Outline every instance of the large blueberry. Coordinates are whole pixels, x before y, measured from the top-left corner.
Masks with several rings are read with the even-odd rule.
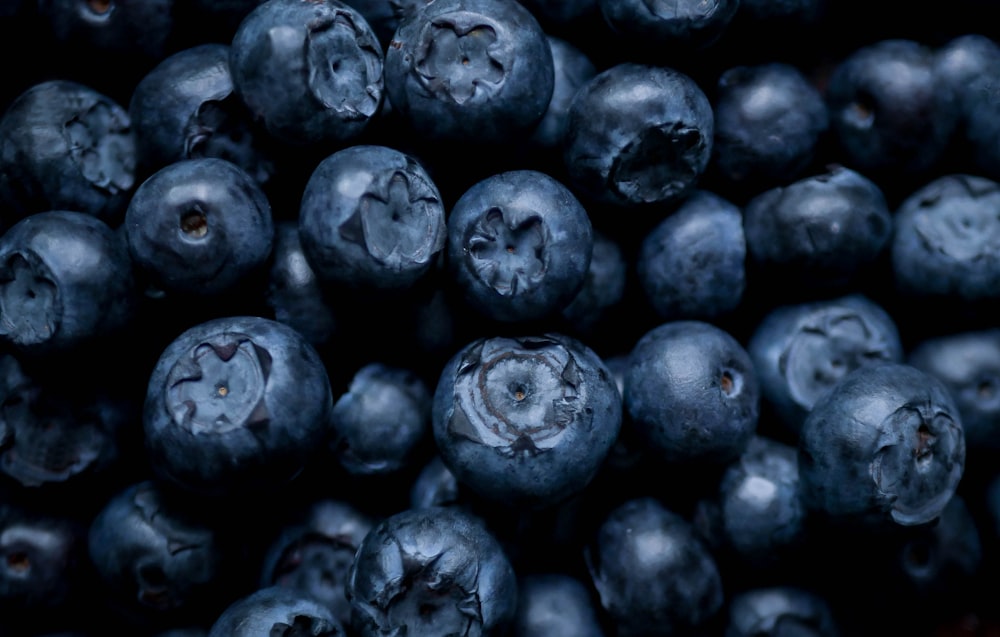
[[[405,120],[414,134],[425,139],[461,140],[467,142],[507,142],[513,137],[524,137],[543,116],[553,93],[554,75],[552,54],[545,34],[534,16],[515,0],[434,0],[402,19],[387,50],[385,60],[385,84],[392,106]]]
[[[207,157],[215,157],[231,161],[243,169],[262,185],[268,182],[275,170],[275,163],[263,146],[261,132],[253,127],[250,113],[235,93],[229,66],[230,46],[218,43],[205,43],[181,50],[165,58],[145,75],[135,86],[129,104],[129,114],[135,135],[138,171],[143,178],[174,161]]]
[[[445,245],[446,231],[445,212],[440,193],[423,166],[414,158],[400,151],[381,145],[355,145],[336,152],[322,160],[313,171],[302,194],[298,222],[302,250],[316,274],[325,282],[358,289],[397,290],[409,287],[429,271]]]
[[[585,551],[587,567],[603,608],[611,619],[617,637],[652,637],[682,634],[695,634],[718,614],[723,606],[723,582],[715,559],[689,522],[654,498],[644,497],[625,501],[604,517],[594,538]]]
[[[252,10],[241,23],[230,45],[230,69],[235,90],[270,135],[291,145],[324,147],[349,141],[360,135],[379,112],[383,97],[383,51],[372,29],[358,11],[338,0],[267,0]]]
[[[135,183],[136,147],[128,111],[117,102],[89,86],[66,80],[45,80],[28,88],[9,105],[0,119],[0,201],[3,205],[0,220],[6,226],[29,214],[56,209],[74,210],[98,217],[113,225],[119,224]]]
[[[756,371],[747,352],[732,335],[711,323],[694,320],[681,320],[664,323],[648,331],[637,341],[629,355],[624,378],[624,405],[638,435],[644,440],[650,453],[667,462],[704,462],[720,464],[728,462],[743,452],[757,428],[760,403],[760,387]]]
[[[136,297],[132,266],[124,240],[101,219],[84,213],[64,210],[53,210],[29,215],[0,235],[0,338],[26,354],[65,351],[123,329],[134,316]]]
[[[138,187],[127,208],[124,226],[129,253],[136,266],[150,279],[153,286],[164,292],[208,296],[228,291],[251,274],[264,268],[273,246],[274,228],[269,201],[253,178],[236,164],[220,158],[202,158],[177,161],[158,170]]]
[[[711,156],[714,133],[714,116],[709,100],[697,83],[687,75],[668,67],[624,62],[606,69],[595,76],[579,89],[572,102],[568,116],[564,157],[565,167],[575,188],[597,200],[624,207],[634,207],[646,204],[674,204],[689,194],[707,167]]]
[[[767,313],[752,333],[747,348],[761,382],[762,394],[786,428],[797,434],[804,420],[817,401],[829,392],[847,373],[865,364],[884,361],[903,362],[903,349],[899,333],[892,317],[884,308],[865,296],[853,294],[836,298],[775,307]]]
[[[616,384],[602,360],[581,342],[562,335],[552,334],[537,337],[477,339],[457,352],[442,371],[434,394],[433,431],[441,457],[459,481],[490,500],[526,507],[550,507],[581,491],[593,478],[618,435],[621,421],[621,403]]]
[[[935,378],[911,366],[893,362],[863,365],[850,373],[815,405],[803,424],[799,441],[799,468],[803,502],[809,510],[830,521],[875,529],[926,524],[938,518],[954,494],[964,471],[966,448],[964,434],[958,410],[944,385]]]
[[[162,352],[148,380],[143,420],[146,446],[157,474],[192,491],[216,495],[276,487],[297,476],[328,436],[333,397],[326,369],[315,349],[298,332],[282,323],[256,316],[220,317],[193,326],[176,337]]]
[[[593,230],[588,213],[568,188],[547,174],[532,170],[517,170],[498,174],[477,182],[459,198],[448,217],[447,257],[450,271],[466,302],[484,315],[499,321],[528,321],[552,316],[571,302],[584,284],[593,251]]]
[[[655,226],[644,238],[637,256],[636,268],[638,279],[647,301],[662,320],[696,319],[712,320],[735,310],[742,300],[746,285],[746,264],[747,250],[742,211],[734,204],[711,192],[700,190],[694,193],[674,211]]]
[[[381,521],[368,534],[358,549],[347,586],[347,595],[352,607],[352,626],[360,637],[374,637],[382,635],[473,635],[488,637],[506,634],[514,618],[518,592],[515,572],[501,546],[481,519],[455,508],[433,507],[399,512]]]
[[[925,297],[931,296],[953,298],[964,302],[1000,298],[1000,219],[997,214],[1000,203],[1000,184],[988,178],[963,174],[950,174],[937,177],[908,196],[898,207],[894,220],[895,230],[891,242],[892,269],[898,289],[904,294]]]

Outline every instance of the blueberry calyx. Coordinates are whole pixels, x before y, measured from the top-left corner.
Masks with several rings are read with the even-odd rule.
[[[220,334],[217,340],[201,343],[190,350],[187,356],[175,364],[168,378],[166,393],[166,402],[175,422],[196,434],[209,431],[221,433],[244,427],[257,427],[266,424],[270,418],[264,395],[271,365],[271,356],[266,350],[256,345],[249,336],[238,334]]]
[[[677,123],[666,125],[649,128],[626,144],[614,158],[607,177],[608,188],[626,200],[650,203],[677,197],[688,190],[692,181],[699,173],[698,167],[706,143],[700,130]]]
[[[370,256],[378,262],[400,272],[426,264],[444,247],[445,234],[439,220],[440,201],[432,185],[411,171],[396,171],[375,174],[371,187],[360,197],[357,209],[338,229],[342,238],[364,247]]]
[[[496,92],[503,83],[505,74],[504,65],[489,52],[497,41],[497,31],[492,25],[482,23],[482,15],[454,13],[447,19],[433,20],[426,25],[420,37],[421,44],[414,71],[421,84],[430,94],[442,99],[449,99],[460,105],[473,98],[479,92],[485,92],[487,97]]]
[[[17,251],[11,253],[0,269],[0,334],[19,346],[40,344],[51,340],[59,329],[62,315],[61,303],[58,286],[54,282],[54,277],[43,261],[30,251]]]
[[[134,140],[129,136],[130,127],[127,112],[99,100],[86,111],[76,114],[63,125],[63,130],[71,156],[83,177],[94,187],[113,195],[130,189],[134,182]]]
[[[330,14],[315,19],[307,25],[306,42],[309,74],[308,85],[313,96],[326,107],[333,110],[346,119],[364,121],[373,116],[380,108],[382,90],[375,78],[382,78],[382,57],[376,42],[357,25],[350,11],[335,8]],[[356,77],[366,78],[363,85],[357,82]]]
[[[518,292],[537,286],[543,279],[546,270],[544,258],[545,225],[538,215],[506,219],[503,210],[494,206],[470,230],[469,236],[465,243],[468,247],[466,252],[473,269],[482,280],[503,297],[517,296]]]
[[[504,456],[535,455],[557,446],[562,436],[577,417],[578,406],[587,402],[586,390],[575,357],[557,341],[545,338],[494,338],[470,349],[460,362],[455,382],[456,405],[448,426],[450,433],[496,449]]]

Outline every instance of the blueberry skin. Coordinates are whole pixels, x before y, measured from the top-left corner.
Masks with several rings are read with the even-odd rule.
[[[463,141],[483,144],[508,142],[516,138],[524,138],[543,116],[553,94],[554,74],[552,55],[546,36],[535,17],[519,3],[512,0],[434,0],[401,20],[385,55],[385,86],[392,106],[403,118],[412,133],[426,140]]]
[[[358,10],[370,25],[382,45],[383,51],[387,48],[401,21],[419,11],[424,5],[429,4],[431,0],[348,0],[347,4]]]
[[[449,271],[467,305],[491,319],[508,322],[529,321],[553,316],[571,302],[584,284],[593,252],[593,229],[588,213],[568,188],[551,176],[534,170],[516,170],[490,176],[474,184],[457,200],[448,217],[446,254]]]
[[[909,352],[906,362],[943,382],[948,389],[960,413],[968,451],[972,452],[1000,450],[1000,329],[985,329],[953,333],[924,339]]]
[[[798,444],[801,496],[808,510],[830,522],[875,530],[927,524],[938,518],[955,492],[964,470],[966,449],[964,434],[958,410],[944,385],[934,377],[906,364],[885,362],[862,366],[850,373],[815,405],[803,424]]]
[[[825,94],[831,120],[831,128],[850,166],[868,174],[878,173],[915,174],[929,170],[937,163],[956,128],[959,113],[953,93],[945,83],[940,82],[935,70],[933,50],[917,41],[890,38],[857,48],[838,63],[829,78]]]
[[[647,301],[662,320],[698,319],[711,320],[733,311],[741,304],[746,286],[746,270],[747,250],[742,211],[733,203],[709,191],[698,190],[654,227],[642,240],[636,261],[637,277]]]
[[[265,302],[272,311],[274,319],[286,324],[300,333],[314,346],[320,347],[330,342],[338,330],[339,321],[331,298],[325,293],[325,289],[309,262],[302,248],[297,220],[280,220],[275,225],[274,245],[272,250]]]
[[[262,132],[254,129],[250,113],[235,94],[229,66],[230,46],[222,43],[204,43],[176,52],[162,60],[135,85],[128,107],[136,142],[138,173],[145,177],[173,162],[204,157],[214,157],[230,161],[242,168],[260,185],[266,184],[275,172],[275,162],[263,147]]]
[[[382,520],[367,535],[357,551],[346,593],[352,607],[352,626],[359,637],[393,634],[432,635],[478,635],[485,637],[507,634],[515,615],[518,595],[516,575],[501,546],[480,518],[455,508],[432,508],[402,511]]]
[[[977,57],[976,61],[967,63],[969,67],[946,79],[954,87],[961,111],[960,133],[971,149],[972,160],[976,174],[1000,180],[1000,154],[995,147],[1000,135],[1000,119],[995,115],[1000,104],[1000,45],[995,41],[984,36],[967,35],[955,39],[940,52],[939,56],[946,56],[949,50],[965,52],[967,57]],[[942,60],[945,71],[952,69]],[[954,54],[950,58],[958,57]]]
[[[346,143],[358,137],[379,113],[383,97],[383,51],[372,29],[357,10],[337,0],[267,0],[256,7],[244,18],[231,41],[229,65],[235,91],[271,136],[292,146],[305,147]]]
[[[694,320],[668,321],[648,331],[638,340],[629,354],[623,382],[624,405],[637,433],[646,444],[648,453],[665,462],[722,464],[730,461],[743,452],[756,430],[760,406],[760,387],[756,371],[747,352],[732,335],[711,323]]]
[[[834,298],[795,304],[780,305],[769,311],[756,327],[747,344],[747,349],[759,377],[763,396],[786,429],[797,436],[806,417],[818,400],[830,392],[847,374],[860,366],[876,362],[903,362],[904,352],[897,327],[891,315],[880,305],[859,293]]]
[[[80,577],[86,557],[85,529],[74,520],[61,514],[55,515],[32,508],[5,502],[0,505],[0,609],[5,617],[0,622],[0,630],[4,630],[4,624],[20,613],[32,611],[47,613],[57,609],[75,595],[78,587],[87,580]]]
[[[143,413],[145,441],[154,470],[161,477],[191,491],[216,496],[282,486],[301,472],[316,449],[320,448],[329,435],[333,398],[325,366],[314,348],[297,331],[277,321],[253,316],[234,316],[208,320],[184,331],[163,350],[149,378]]]
[[[415,509],[450,506],[459,504],[461,487],[453,472],[446,465],[439,454],[435,454],[424,466],[417,475],[410,488],[410,508]]]
[[[602,233],[595,231],[593,235],[593,249],[587,275],[582,286],[576,295],[561,311],[562,318],[566,320],[571,330],[585,340],[596,336],[602,325],[625,297],[629,266],[621,246],[614,240]]]
[[[205,296],[217,295],[232,289],[251,274],[264,269],[272,249],[274,238],[274,225],[269,201],[256,181],[240,167],[224,159],[200,158],[174,162],[157,171],[139,185],[126,210],[124,226],[129,253],[136,266],[149,277],[155,287],[167,292]]]
[[[1000,184],[985,177],[962,174],[950,174],[938,177],[911,193],[899,206],[894,217],[894,230],[890,247],[893,274],[897,289],[905,295],[921,297],[943,297],[965,302],[1000,298],[1000,221],[996,213],[1000,205]]]
[[[131,56],[140,56],[154,60],[162,59],[166,54],[175,25],[173,20],[175,0],[106,0],[87,2],[76,0],[37,0],[37,12],[48,25],[56,41],[62,43],[71,43],[75,51],[97,51],[119,55],[127,59]]]
[[[323,604],[302,591],[277,586],[260,589],[233,602],[221,613],[211,626],[207,637],[258,637],[265,635],[272,637],[294,637],[307,634],[311,637],[345,637],[343,626]]]
[[[752,198],[744,208],[744,228],[749,256],[753,262],[764,268],[780,268],[783,274],[790,274],[795,283],[831,287],[852,282],[857,275],[866,270],[889,245],[893,229],[893,219],[883,192],[878,184],[860,173],[842,166],[833,166],[825,172],[798,180],[790,184],[769,189]]]
[[[88,86],[71,81],[55,79],[34,84],[19,95],[0,117],[0,197],[3,225],[9,225],[29,214],[56,209],[74,210],[98,217],[113,226],[119,223],[135,184],[136,146],[128,111],[112,99]]]
[[[369,363],[356,372],[350,383],[349,389],[336,400],[332,416],[332,438],[330,447],[340,466],[353,475],[382,475],[395,473],[411,467],[423,445],[430,437],[432,393],[418,376],[409,369],[377,363]]]
[[[689,51],[707,48],[721,37],[740,6],[740,0],[684,0],[671,2],[664,0],[598,0],[598,5],[605,21],[612,31],[642,45]]]
[[[532,132],[530,140],[536,146],[547,149],[560,150],[566,134],[567,121],[572,100],[578,90],[597,73],[597,68],[586,54],[575,45],[564,39],[550,35],[546,37],[552,54],[554,74],[553,92],[545,113]]]
[[[122,330],[133,317],[137,298],[131,263],[123,238],[100,219],[84,213],[66,210],[51,210],[30,215],[9,228],[0,238],[0,339],[27,356],[65,352]]]
[[[604,633],[598,620],[590,590],[579,580],[572,576],[559,573],[533,573],[521,577],[518,583],[519,599],[511,637],[603,637]]]
[[[794,635],[798,637],[838,637],[840,632],[829,603],[817,593],[809,589],[791,585],[752,588],[734,595],[728,606],[728,621],[724,637],[779,637],[783,635]]]
[[[538,337],[476,339],[457,352],[443,369],[434,392],[432,418],[433,433],[441,458],[459,481],[484,498],[523,509],[541,509],[553,506],[582,491],[594,476],[617,438],[621,422],[621,402],[613,377],[601,359],[580,341],[563,335],[549,334]]]
[[[355,145],[336,152],[322,160],[313,171],[302,194],[298,219],[299,233],[303,251],[316,274],[325,282],[359,289],[382,290],[398,290],[408,288],[428,272],[444,248],[447,230],[444,205],[437,187],[422,165],[413,157],[395,149],[378,145]]]
[[[799,485],[798,453],[796,447],[762,436],[754,436],[743,453],[725,469],[719,484],[718,501],[722,541],[739,559],[741,563],[764,569],[776,566],[787,560],[806,544],[806,510],[800,498]]]
[[[603,608],[611,619],[618,637],[653,637],[692,633],[712,620],[723,608],[723,586],[721,576],[713,556],[688,521],[653,498],[643,497],[625,501],[610,512],[602,521],[594,539],[584,550],[587,567]]]
[[[141,481],[121,488],[97,513],[90,524],[87,540],[88,554],[100,581],[107,586],[113,599],[154,616],[171,615],[190,618],[204,612],[221,598],[220,591],[227,558],[219,530],[193,510],[185,507],[185,501],[174,498],[152,481]]]
[[[806,169],[817,153],[820,140],[829,127],[829,118],[822,94],[797,67],[787,63],[774,62],[750,66],[737,66],[724,71],[719,78],[713,103],[715,118],[715,136],[713,142],[713,162],[723,176],[732,183],[750,186],[757,192],[786,183],[796,178]]]
[[[714,133],[714,115],[708,98],[695,81],[685,74],[667,67],[624,62],[603,70],[579,89],[570,106],[563,161],[573,187],[595,200],[626,208],[633,208],[649,204],[676,204],[690,193],[707,167],[711,157]]]

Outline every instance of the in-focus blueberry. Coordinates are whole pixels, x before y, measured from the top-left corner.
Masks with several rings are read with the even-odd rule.
[[[553,316],[571,302],[584,284],[593,252],[593,230],[588,213],[568,188],[551,176],[534,170],[517,170],[494,175],[476,183],[459,198],[450,213],[447,223],[447,258],[449,270],[465,301],[479,313],[495,320],[512,322],[536,320]]]
[[[208,633],[208,637],[259,637],[265,635],[269,637],[344,637],[345,633],[342,625],[322,603],[304,592],[290,588],[273,586],[260,589],[234,601],[216,618]]]
[[[564,156],[564,164],[574,188],[596,200],[623,207],[635,207],[647,204],[674,204],[689,194],[707,167],[711,157],[714,133],[714,115],[708,98],[695,81],[683,73],[668,67],[625,62],[603,70],[581,87],[574,98],[568,116]]]
[[[478,339],[458,351],[442,370],[434,395],[433,430],[440,456],[460,482],[491,501],[527,508],[545,508],[561,502],[584,489],[597,472],[618,435],[621,421],[621,398],[610,372],[597,355],[576,339],[556,334],[518,338],[499,337]]]
[[[817,402],[803,424],[798,446],[801,494],[806,508],[829,522],[874,530],[926,524],[937,519],[955,493],[964,471],[965,461],[965,439],[959,413],[943,382],[911,366],[894,362],[884,362],[861,366],[844,377],[833,389]]]

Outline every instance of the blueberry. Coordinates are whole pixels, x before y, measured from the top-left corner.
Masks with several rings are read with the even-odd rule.
[[[461,496],[461,488],[454,474],[444,462],[439,454],[435,454],[421,469],[415,478],[410,489],[410,508],[417,509],[451,506],[459,503]]]
[[[8,229],[0,238],[0,339],[28,355],[64,352],[123,330],[134,315],[137,298],[131,263],[123,238],[99,218],[80,212],[61,210],[53,210],[29,215]]]
[[[531,170],[518,170],[494,175],[476,183],[459,198],[450,212],[447,223],[447,257],[449,270],[465,300],[473,309],[494,320],[510,322],[537,320],[553,316],[571,302],[584,284],[593,251],[593,230],[588,213],[568,188],[547,174]]]
[[[334,153],[320,162],[312,172],[302,194],[298,222],[302,250],[316,274],[326,283],[363,290],[402,290],[412,285],[429,271],[445,245],[446,229],[444,205],[436,185],[423,167],[415,158],[389,147],[376,145],[355,145]]]
[[[899,292],[909,296],[947,298],[966,303],[979,300],[1000,298],[1000,259],[997,255],[1000,247],[1000,220],[995,213],[1000,202],[1000,184],[985,177],[962,174],[947,174],[935,178],[906,197],[897,209],[894,219],[895,228],[890,247],[893,274]]]
[[[220,614],[211,626],[207,637],[257,637],[261,635],[272,637],[345,637],[343,627],[321,602],[298,590],[275,586],[260,589],[234,601]]]
[[[432,0],[350,0],[346,3],[358,10],[370,25],[381,43],[383,50],[387,48],[401,21],[418,11]]]
[[[276,169],[274,160],[264,145],[263,134],[253,126],[251,115],[235,92],[229,67],[230,46],[218,43],[205,43],[181,50],[162,60],[137,83],[131,97],[128,109],[136,141],[138,172],[145,177],[169,164],[180,160],[213,157],[231,161],[247,172],[259,185],[267,184]]]
[[[940,159],[957,125],[959,113],[953,93],[947,84],[940,82],[935,70],[933,50],[917,41],[904,39],[887,39],[859,47],[838,62],[829,79],[825,93],[831,119],[831,126],[848,165],[866,174],[921,174],[933,168]]]
[[[799,441],[800,482],[803,502],[810,511],[833,523],[874,530],[927,524],[938,518],[955,492],[963,474],[965,462],[965,439],[959,413],[945,386],[935,378],[911,366],[893,361],[862,366],[847,375],[827,394],[817,402],[803,424]]]
[[[533,573],[520,578],[518,583],[519,599],[512,633],[513,637],[603,637],[604,633],[599,622],[591,592],[584,583],[572,576],[559,573]]]
[[[624,405],[638,435],[646,445],[647,452],[666,462],[724,464],[739,456],[745,449],[757,427],[760,404],[760,388],[756,371],[747,352],[737,340],[726,331],[710,323],[693,320],[681,320],[664,323],[648,331],[637,341],[629,355],[624,378]]]
[[[1000,450],[1000,330],[986,329],[951,333],[930,337],[919,342],[909,352],[906,362],[943,382],[954,400],[960,414],[968,451],[974,453]]]
[[[230,290],[253,273],[262,271],[272,250],[274,230],[270,204],[257,182],[239,166],[224,159],[201,158],[178,161],[163,167],[140,184],[128,205],[124,225],[129,253],[137,267],[148,277],[154,287],[165,292],[203,296],[217,295]]]
[[[856,293],[842,297],[778,306],[770,310],[756,327],[748,343],[748,351],[760,379],[763,396],[786,429],[797,436],[806,417],[818,400],[830,392],[846,374],[863,365],[876,362],[903,362],[903,348],[898,330],[892,317],[884,308],[867,297]]]
[[[697,83],[687,75],[668,67],[625,62],[603,70],[581,87],[575,95],[569,112],[563,161],[574,188],[595,200],[626,208],[652,204],[676,204],[690,193],[707,167],[711,156],[714,133],[714,117],[709,100]]]
[[[717,319],[737,309],[742,301],[746,285],[746,267],[747,249],[742,212],[735,204],[709,191],[697,190],[644,236],[637,257],[636,272],[646,299],[661,320],[695,319],[706,320]]]
[[[578,293],[561,311],[562,318],[568,323],[569,330],[585,339],[595,337],[604,326],[611,324],[614,312],[626,295],[626,289],[629,265],[619,243],[605,234],[595,231],[593,235],[593,250],[586,278]]]
[[[433,507],[396,513],[378,523],[366,536],[357,552],[347,588],[347,595],[352,607],[352,626],[359,637],[393,634],[436,635],[479,635],[486,637],[506,634],[515,616],[518,592],[515,573],[501,546],[480,518],[454,508]]]
[[[128,111],[117,102],[87,85],[56,79],[37,83],[20,94],[8,107],[0,119],[0,199],[3,203],[2,222],[9,225],[29,214],[56,209],[74,210],[98,217],[112,225],[119,224],[135,183],[136,147]]]
[[[728,620],[725,637],[836,637],[841,634],[830,605],[820,594],[810,589],[794,585],[780,585],[752,588],[734,595],[728,605]]]
[[[230,70],[236,92],[272,137],[293,146],[323,148],[352,141],[360,135],[378,114],[383,98],[383,51],[372,29],[357,10],[337,0],[267,0],[256,7],[243,19],[230,45]]]
[[[402,19],[386,51],[385,64],[385,86],[393,108],[398,111],[414,134],[424,139],[486,143],[506,142],[514,138],[524,138],[543,116],[552,96],[554,80],[552,54],[545,34],[533,15],[515,0],[434,0]]]
[[[87,542],[89,556],[100,582],[107,587],[110,597],[130,611],[141,611],[152,617],[194,620],[201,620],[222,602],[227,555],[218,526],[187,506],[186,502],[151,481],[143,481],[123,487],[108,500],[91,522]]]
[[[621,420],[621,401],[612,376],[600,358],[579,341],[556,333],[542,336],[516,338],[498,337],[477,339],[457,352],[442,370],[433,398],[433,432],[441,458],[459,481],[487,499],[521,508],[545,508],[559,503],[582,490],[591,481],[617,437]]]
[[[756,65],[732,67],[720,75],[713,103],[715,116],[714,165],[728,181],[759,192],[771,187],[786,184],[804,172],[816,156],[821,138],[828,128],[829,120],[826,105],[820,92],[797,67],[787,63],[774,62]]]
[[[325,366],[314,348],[300,334],[284,324],[259,316],[218,317],[195,325],[177,336],[162,352],[149,377],[143,419],[146,445],[156,474],[191,491],[213,495],[273,488],[296,477],[329,434],[333,397]]]
[[[604,517],[594,538],[585,553],[591,580],[599,595],[601,606],[610,618],[616,635],[620,637],[649,637],[695,633],[719,614],[723,606],[723,582],[714,557],[688,521],[653,498],[643,497],[624,501]]]
[[[369,363],[358,370],[352,379],[348,390],[337,399],[332,412],[332,438],[330,447],[339,465],[353,475],[385,475],[400,472],[412,466],[431,435],[431,392],[419,377],[409,369],[377,363]]]
[[[147,0],[139,3],[126,0],[36,0],[39,14],[47,23],[56,41],[69,46],[77,52],[117,54],[124,57],[140,55],[150,60],[158,60],[165,57],[174,28],[173,15],[175,0]]]
[[[889,245],[893,228],[893,219],[885,196],[878,184],[858,172],[842,166],[832,166],[825,172],[800,179],[790,184],[769,189],[753,197],[744,208],[744,227],[749,255],[753,263],[769,274],[780,268],[782,273],[800,286],[833,288],[855,282],[859,273],[866,272]]]

